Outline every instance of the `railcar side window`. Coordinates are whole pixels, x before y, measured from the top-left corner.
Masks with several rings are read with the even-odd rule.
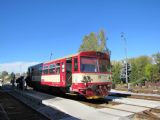
[[[78,71],[78,59],[76,58],[74,58],[74,71]]]
[[[39,75],[38,73],[39,77],[42,73],[42,67],[39,67]]]
[[[33,67],[31,70],[31,74],[33,75],[34,71]]]
[[[44,74],[48,74],[48,66],[44,66],[43,71]]]
[[[55,73],[55,64],[51,64],[50,66],[49,73],[51,74]]]
[[[60,63],[57,63],[56,66],[56,74],[59,74],[60,72]]]
[[[62,72],[66,71],[65,70],[65,67],[63,61],[62,63]]]

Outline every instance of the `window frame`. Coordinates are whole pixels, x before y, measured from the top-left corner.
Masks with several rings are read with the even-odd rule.
[[[49,67],[49,74],[55,74],[56,67],[54,63],[52,64],[50,64]]]
[[[73,58],[73,61],[74,61],[73,70],[74,70],[74,72],[78,72],[79,69],[79,65],[78,65],[78,57]],[[76,60],[76,62],[75,61]],[[76,65],[76,67],[75,66]],[[76,62],[77,62],[77,63]],[[75,63],[76,63],[76,64]],[[76,67],[77,67],[77,68]],[[75,69],[76,68],[76,69]]]
[[[44,65],[43,70],[43,74],[45,75],[49,73],[49,71],[48,67],[49,69],[48,65]]]
[[[61,64],[62,63],[58,62],[56,64],[56,74],[60,74],[60,69],[61,71],[60,67],[61,69]],[[57,68],[57,64],[59,64],[58,66]]]

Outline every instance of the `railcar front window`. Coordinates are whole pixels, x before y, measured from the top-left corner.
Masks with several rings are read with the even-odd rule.
[[[98,72],[98,62],[96,58],[82,57],[81,58],[81,72]]]
[[[108,60],[104,59],[100,59],[99,64],[99,68],[100,72],[110,72],[110,65]]]

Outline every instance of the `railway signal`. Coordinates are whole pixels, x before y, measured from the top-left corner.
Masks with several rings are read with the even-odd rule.
[[[126,80],[126,74],[127,74],[127,78],[129,83],[129,79],[131,71],[131,66],[128,62],[127,64],[125,63],[124,63],[121,70],[120,75],[120,79],[124,82],[122,83],[127,83]],[[127,71],[126,69],[127,67]],[[126,72],[127,72],[128,73],[126,73]]]

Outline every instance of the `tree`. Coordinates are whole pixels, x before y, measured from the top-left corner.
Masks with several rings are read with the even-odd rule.
[[[159,67],[157,65],[153,65],[153,80],[156,81],[160,81],[160,76]]]
[[[153,55],[154,61],[158,67],[159,74],[160,72],[160,53],[159,52]]]
[[[136,64],[134,63],[132,63],[132,65],[130,77],[130,81],[131,83],[135,83],[139,78],[138,77],[138,68]]]
[[[138,69],[137,73],[138,71],[137,75],[139,79],[145,76],[145,68],[147,64],[151,64],[151,58],[147,56],[141,56],[135,59],[135,61],[136,65]]]
[[[7,75],[8,77],[8,72],[6,71],[2,71],[2,78],[6,77]]]
[[[2,80],[4,81],[8,79],[7,76],[8,78],[8,72],[6,71],[2,71],[1,76]]]
[[[15,73],[13,71],[10,75],[10,79],[12,80],[15,79]]]
[[[148,81],[152,81],[153,79],[153,68],[152,64],[147,64],[145,67],[145,76],[146,76]]]
[[[82,43],[79,49],[79,51],[98,51],[103,52],[109,49],[106,49],[106,38],[104,30],[101,30],[98,34],[97,36],[96,33],[91,32],[89,35],[85,35],[83,39]]]
[[[119,62],[114,62],[112,66],[112,77],[113,83],[121,83],[120,75],[121,63]]]
[[[131,65],[133,67],[131,67],[130,82],[136,84],[140,83],[144,83],[145,80],[147,80],[146,77],[147,79],[146,74],[146,70],[145,70],[147,65],[150,64],[151,64],[151,58],[147,56],[139,56],[141,57],[133,58],[128,59],[128,61]]]
[[[146,80],[147,81],[153,82],[160,81],[160,53],[158,53],[154,54],[152,57],[146,56],[141,56],[136,58],[132,58],[128,59],[128,63],[132,64],[131,65],[131,72],[129,76],[129,79],[130,83],[137,84],[142,83],[140,84],[144,84]],[[124,66],[121,62],[117,62],[113,64],[112,71],[113,82],[118,83],[120,83],[121,79],[120,81],[119,75],[123,74],[121,77],[125,79],[125,64]],[[121,68],[123,68],[122,71],[121,70]],[[120,70],[121,72],[121,74],[120,74]]]
[[[90,46],[90,50],[94,50],[95,52],[98,48],[98,41],[97,37],[95,33],[90,33],[89,38],[90,41],[89,41],[88,45]],[[91,41],[92,41],[92,42],[91,43]]]
[[[106,38],[104,30],[100,30],[100,31],[97,37],[98,37],[98,47],[99,45],[98,50],[98,51],[102,51],[106,50]]]
[[[96,41],[95,38],[92,36],[96,36],[95,35],[94,33],[90,33],[90,35],[88,36],[84,36],[83,41],[79,49],[79,51],[85,51],[90,50],[88,51],[93,50],[97,49],[94,47],[98,45],[97,44],[95,41]],[[93,40],[92,41],[93,38],[95,39]]]

